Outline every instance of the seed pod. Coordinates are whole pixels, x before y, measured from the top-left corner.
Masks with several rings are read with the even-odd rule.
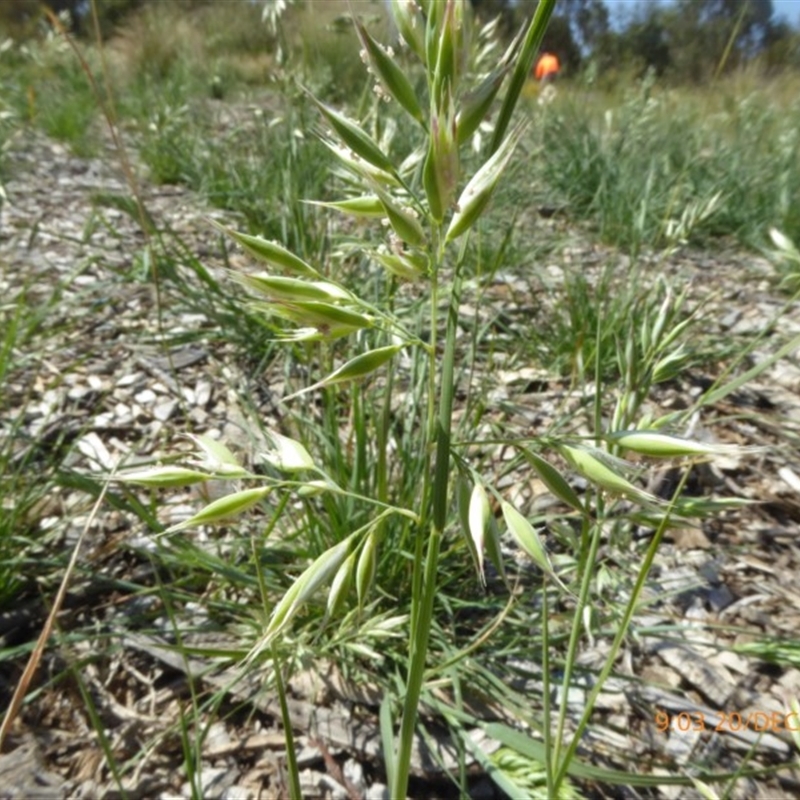
[[[376,186],[376,192],[384,208],[392,228],[401,240],[412,246],[419,246],[424,242],[425,238],[423,229],[419,221],[411,211],[395,203],[389,194]]]
[[[274,451],[263,454],[263,459],[279,470],[289,473],[308,470],[317,470],[313,460],[304,446],[295,440],[275,432],[269,432],[274,445]]]
[[[543,571],[552,574],[552,566],[544,548],[534,528],[519,511],[507,502],[502,502],[502,512],[509,531],[520,546],[528,555]]]
[[[425,20],[422,14],[420,5],[414,0],[391,0],[391,11],[398,30],[403,39],[417,56],[424,62],[425,58],[424,31]]]
[[[323,479],[317,479],[308,481],[297,489],[297,494],[302,497],[310,497],[319,495],[328,492],[341,493],[341,488],[328,478]]]
[[[313,101],[320,110],[344,144],[355,154],[374,166],[390,174],[394,174],[394,168],[392,163],[373,139],[359,126],[354,122],[325,104],[312,97]]]
[[[338,616],[345,604],[352,587],[355,568],[355,561],[356,553],[352,553],[345,560],[339,568],[331,584],[327,602],[326,615],[330,618]]]
[[[387,91],[409,114],[414,119],[425,127],[425,119],[415,93],[413,86],[401,68],[379,43],[372,38],[366,29],[360,22],[356,20],[355,25],[360,39],[369,58],[373,70]]]
[[[690,457],[694,456],[703,457],[736,453],[740,448],[723,445],[711,445],[667,435],[656,431],[636,430],[618,432],[608,435],[609,440],[627,450],[657,458]]]
[[[322,553],[297,579],[274,609],[262,640],[254,653],[268,646],[276,634],[286,627],[302,605],[310,599],[320,587],[334,576],[347,556],[351,545],[353,534]]]
[[[266,273],[250,274],[233,273],[233,279],[246,287],[273,298],[290,301],[314,300],[334,303],[341,300],[354,301],[354,296],[336,284],[325,281],[308,282],[297,278],[280,276],[273,276]]]
[[[683,343],[677,348],[661,359],[653,366],[652,373],[652,377],[653,383],[661,383],[669,380],[675,377],[682,369],[690,357],[690,354]]]
[[[214,501],[206,506],[199,512],[190,518],[167,529],[166,533],[173,533],[187,528],[224,522],[248,509],[258,503],[271,491],[271,487],[259,487],[236,492]]]
[[[443,114],[432,109],[432,119],[429,146],[423,170],[423,182],[431,214],[437,222],[441,222],[453,199],[458,179],[459,169],[458,147],[456,141],[455,115],[451,91],[448,90]]]
[[[303,394],[323,387],[347,382],[367,376],[391,359],[395,354],[405,347],[404,343],[375,349],[362,354],[353,358],[322,380],[285,398],[287,400],[294,398]]]
[[[372,253],[371,257],[398,278],[411,281],[417,280],[427,275],[429,267],[429,262],[424,256],[417,254],[408,254]]]
[[[772,227],[769,230],[769,235],[774,244],[785,258],[795,262],[800,263],[800,251],[793,241],[786,235],[776,228]]]
[[[481,585],[486,586],[486,581],[484,569],[484,549],[487,530],[490,524],[491,514],[490,505],[484,487],[477,482],[473,488],[470,499],[468,514],[468,523],[470,536],[474,546]]]
[[[423,168],[423,186],[426,194],[430,214],[437,223],[443,220],[446,208],[446,203],[435,173],[435,157],[434,140],[439,134],[439,124],[434,117],[432,121],[429,147]]]
[[[494,71],[487,76],[478,87],[463,97],[460,104],[461,109],[457,118],[457,141],[460,146],[467,142],[483,121],[487,118],[489,110],[509,69],[507,65]]]
[[[356,587],[359,606],[363,607],[375,576],[377,565],[377,558],[378,538],[377,534],[373,531],[368,536],[360,554],[356,571]]]
[[[435,71],[438,61],[438,52],[440,43],[441,29],[445,4],[439,0],[433,0],[424,7],[423,6],[426,20],[425,39],[425,59],[429,74]]]
[[[210,480],[213,476],[207,473],[176,466],[156,466],[150,468],[119,473],[115,479],[124,482],[159,488],[169,488],[186,486]]]
[[[494,154],[478,171],[468,183],[457,202],[458,210],[451,220],[446,236],[448,242],[457,238],[472,227],[487,205],[503,171],[507,165],[525,129],[523,124],[512,132]]]
[[[466,5],[464,0],[446,0],[446,2],[436,4],[444,6],[438,41],[432,90],[432,97],[438,109],[443,110],[447,91],[455,92],[464,69],[468,55],[468,43],[466,17]]]
[[[216,473],[222,472],[226,473],[246,473],[232,452],[222,443],[205,434],[198,435],[192,434],[186,434],[200,449],[204,455],[202,466]]]
[[[523,449],[522,452],[524,456],[535,470],[543,482],[553,495],[577,511],[584,512],[584,507],[574,490],[557,470],[545,460],[533,452]]]
[[[364,217],[368,218],[385,216],[385,211],[383,206],[378,197],[374,195],[365,195],[365,196],[350,198],[340,201],[329,202],[313,201],[304,201],[308,204],[327,208],[351,214],[357,217]]]
[[[559,450],[575,470],[595,484],[613,494],[622,495],[638,501],[647,503],[656,502],[656,498],[649,493],[635,486],[612,470],[604,463],[584,449],[560,444]]]
[[[338,328],[354,330],[372,327],[373,323],[373,317],[322,301],[308,301],[283,301],[274,303],[269,308],[272,312],[299,325],[310,326],[324,332]]]
[[[479,575],[482,576],[484,560],[482,556],[479,561],[477,548],[471,532],[470,523],[470,510],[476,515],[477,509],[471,507],[473,492],[468,481],[461,476],[456,485],[459,513],[462,531]],[[486,519],[483,531],[484,536],[482,545],[483,551],[493,565],[506,583],[506,574],[501,551],[499,530],[494,518],[490,513]]]
[[[211,220],[213,225],[227,235],[233,238],[247,252],[256,259],[300,275],[312,277],[320,277],[319,272],[304,261],[279,244],[267,240],[261,237],[241,233],[225,227]]]
[[[378,168],[363,159],[359,158],[349,149],[335,142],[322,137],[321,142],[334,154],[344,168],[358,176],[385,186],[395,187],[400,186],[400,182],[394,174]],[[381,207],[381,217],[385,213]]]

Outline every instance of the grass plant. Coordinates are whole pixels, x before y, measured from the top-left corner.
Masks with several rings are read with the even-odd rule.
[[[634,251],[731,234],[758,241],[763,218],[791,234],[795,141],[780,116],[758,97],[721,110],[711,123],[645,83],[605,119],[561,96],[523,128],[512,119],[553,2],[545,2],[514,50],[480,59],[491,38],[473,28],[466,2],[423,2],[427,19],[399,0],[392,7],[405,50],[395,55],[377,41],[379,27],[356,22],[329,47],[335,54],[358,38],[380,93],[362,93],[355,68],[339,86],[327,65],[334,56],[307,52],[302,70],[314,94],[298,93],[286,78],[262,115],[221,141],[203,104],[213,70],[191,76],[192,57],[150,20],[153,76],[143,77],[123,114],[138,121],[140,155],[158,180],[186,183],[241,218],[240,229],[220,233],[266,267],[256,275],[231,270],[231,289],[221,285],[171,230],[151,231],[159,265],[138,277],[165,281],[168,298],[212,317],[243,360],[272,358],[280,344],[285,395],[280,431],[254,420],[257,463],[247,463],[215,438],[195,436],[193,459],[129,471],[110,502],[135,514],[157,534],[152,548],[139,554],[157,565],[158,594],[181,658],[203,653],[186,638],[189,606],[201,605],[210,628],[241,633],[239,646],[205,653],[262,674],[283,700],[287,678],[307,661],[327,659],[355,681],[377,682],[384,696],[379,715],[391,796],[407,795],[413,735],[426,735],[429,718],[445,719],[460,755],[459,790],[468,792],[467,760],[473,757],[508,796],[574,797],[581,781],[637,786],[691,785],[691,779],[592,766],[577,749],[599,695],[636,623],[649,568],[669,526],[697,515],[699,506],[677,492],[665,503],[642,489],[648,463],[622,460],[628,455],[674,459],[686,481],[694,461],[714,456],[715,448],[679,437],[693,413],[742,384],[726,376],[688,408],[654,420],[645,403],[654,388],[697,359],[697,312],[686,311],[683,293],[664,282],[648,293],[608,270],[595,285],[579,270],[542,293],[545,275],[533,274],[531,294],[554,298],[535,324],[518,324],[488,298],[493,275],[521,261],[540,269],[535,255],[556,244],[523,242],[517,212],[534,191],[594,223],[604,237]],[[509,422],[492,398],[499,371],[533,362],[573,379],[580,401],[557,410],[534,434]],[[205,716],[218,714],[223,694],[201,699],[190,680],[190,696],[176,725],[192,792],[199,797]],[[232,490],[168,532],[158,522],[159,490],[228,481]],[[586,676],[578,654],[588,638],[606,647],[576,731],[570,730],[569,692]],[[520,475],[537,477],[560,504],[544,514],[507,489]],[[13,536],[1,536],[4,599],[19,590],[13,579],[25,561]],[[0,380],[19,346],[20,314],[5,308]],[[120,787],[136,762],[119,757],[100,735],[108,764]],[[504,747],[488,758],[468,735],[479,726]],[[4,477],[3,494],[27,517],[26,489]],[[62,469],[57,480],[99,496],[100,484]],[[744,191],[719,172],[726,157],[741,166]],[[502,708],[505,722],[488,722],[475,708],[480,702]],[[6,430],[0,465],[7,468],[19,425]],[[220,538],[195,539],[191,531],[220,525]],[[731,777],[691,764],[708,784]],[[778,169],[786,172],[778,193],[765,191]],[[293,746],[288,711],[284,716],[289,751]],[[153,490],[148,504],[132,486]],[[131,201],[97,198],[116,207]],[[301,791],[292,768],[292,795]]]
[[[359,219],[385,217],[385,245],[355,247],[341,263],[300,255],[268,239],[228,229],[229,236],[272,271],[236,278],[254,293],[253,308],[273,317],[279,336],[306,349],[290,348],[306,381],[290,380],[288,430],[266,432],[273,446],[261,455],[268,472],[260,477],[244,467],[222,443],[200,436],[194,468],[156,467],[123,476],[130,483],[155,486],[234,479],[250,484],[212,503],[165,534],[222,521],[264,502],[272,506],[274,541],[290,541],[307,559],[284,594],[274,599],[272,586],[261,584],[265,627],[253,642],[246,664],[272,663],[276,674],[296,651],[300,630],[320,649],[319,620],[335,651],[346,641],[394,674],[381,713],[386,772],[392,796],[405,797],[419,710],[435,708],[448,719],[483,723],[459,710],[455,699],[475,690],[490,695],[497,679],[486,667],[467,669],[471,651],[503,640],[483,633],[458,645],[458,614],[484,606],[459,596],[470,560],[477,568],[476,587],[485,582],[488,560],[504,575],[498,527],[488,498],[495,497],[507,532],[541,573],[545,582],[530,589],[539,606],[542,690],[540,718],[515,701],[519,720],[542,732],[544,743],[498,723],[489,728],[508,748],[487,769],[500,785],[521,791],[542,783],[549,797],[572,796],[568,776],[583,774],[575,750],[630,629],[649,570],[672,516],[694,514],[679,490],[667,505],[638,486],[638,470],[619,457],[625,453],[685,459],[684,482],[693,460],[711,457],[717,449],[663,432],[679,426],[684,413],[653,421],[642,407],[653,384],[675,374],[687,360],[682,340],[693,318],[679,319],[680,300],[667,290],[647,303],[631,294],[616,312],[599,306],[582,333],[588,344],[576,380],[599,387],[585,407],[584,431],[556,432],[579,421],[559,420],[552,433],[530,437],[502,429],[494,440],[512,449],[567,508],[557,518],[532,520],[499,493],[477,452],[490,442],[470,434],[469,415],[456,415],[455,394],[481,361],[474,344],[465,369],[456,363],[470,235],[476,235],[490,199],[525,129],[510,127],[511,118],[553,4],[542,3],[523,39],[492,74],[472,77],[471,21],[461,2],[426,5],[426,21],[406,3],[392,5],[399,31],[423,68],[428,96],[421,96],[396,59],[356,20],[357,31],[379,89],[419,126],[412,151],[396,153],[382,144],[383,103],[366,108],[358,121],[313,98],[327,129],[321,136],[338,161],[345,194],[330,207]],[[656,530],[643,552],[629,555],[622,610],[596,584],[599,548],[606,531],[621,554],[630,551],[637,514],[627,509],[630,500],[648,514]],[[594,635],[608,635],[610,647],[575,734],[567,735],[567,697],[576,674],[579,645],[587,625]],[[385,630],[390,640],[399,621],[407,630],[408,654],[380,654],[362,639],[385,601],[391,606],[410,594],[409,608]],[[505,75],[509,80],[489,144],[472,176],[461,171],[460,151],[485,119]],[[550,522],[561,534],[563,557],[551,561],[534,523]],[[592,487],[579,496],[547,457],[555,452]],[[615,385],[609,423],[599,386]],[[422,290],[422,301],[406,302],[400,281]],[[431,693],[434,684],[454,693],[447,709]],[[608,782],[635,782],[629,773],[602,772]],[[554,642],[565,642],[555,679]],[[674,236],[683,235],[706,214],[698,212]],[[549,605],[568,605],[569,614],[551,617]],[[513,778],[526,757],[531,776]],[[586,286],[574,285],[585,296],[576,309],[588,307]],[[301,514],[284,520],[287,502]],[[546,702],[558,685],[560,703]],[[320,606],[317,595],[327,586],[327,600]],[[463,536],[453,538],[460,517]]]

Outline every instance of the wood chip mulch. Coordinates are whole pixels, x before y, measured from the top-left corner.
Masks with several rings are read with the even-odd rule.
[[[738,779],[729,797],[791,798],[800,794],[796,744],[786,727],[800,727],[789,711],[800,695],[800,553],[797,536],[800,510],[800,366],[788,357],[696,419],[691,434],[707,440],[760,446],[758,453],[716,460],[698,470],[696,492],[759,501],[671,533],[656,560],[646,596],[655,599],[636,616],[634,638],[603,693],[582,751],[600,764],[666,775],[687,774],[696,763],[718,772],[736,770],[745,754],[752,769],[785,766],[772,776]],[[117,466],[187,449],[182,432],[210,432],[241,448],[252,447],[237,390],[248,377],[202,314],[186,309],[168,289],[162,296],[162,328],[171,334],[165,350],[161,340],[153,281],[148,278],[141,227],[125,210],[96,202],[99,196],[130,194],[112,159],[85,159],[33,132],[10,153],[12,175],[0,219],[0,302],[7,320],[20,303],[37,325],[22,337],[0,399],[0,436],[11,449],[11,462],[32,470],[63,451],[62,467],[71,474],[102,475]],[[248,800],[286,795],[285,756],[276,700],[204,658],[179,658],[166,639],[128,624],[153,598],[121,587],[153,584],[154,568],[144,555],[149,534],[131,514],[107,504],[93,522],[80,571],[59,621],[59,645],[49,652],[38,683],[0,760],[0,798],[88,798],[192,796],[181,765],[186,757],[175,724],[187,707],[190,687],[225,694],[226,714],[212,717],[196,764],[201,797]],[[331,665],[313,680],[295,679],[291,707],[305,796],[349,799],[385,797],[375,696],[368,687],[349,687]],[[695,302],[708,297],[704,333],[745,340],[771,328],[745,367],[764,359],[800,328],[800,309],[795,305],[773,323],[782,303],[766,261],[728,246],[717,253],[679,253],[653,270],[692,283]],[[496,364],[491,400],[505,424],[531,429],[569,400],[569,385],[540,369],[511,361]],[[143,183],[146,207],[158,226],[179,235],[212,271],[223,265],[219,239],[204,217],[220,215],[182,187],[155,187]],[[68,552],[87,521],[93,498],[63,482],[31,508],[52,552]],[[488,319],[501,301],[512,326],[548,311],[546,292],[533,309],[533,264],[499,275],[476,314]],[[27,584],[16,599],[0,607],[0,641],[4,651],[35,638],[56,587]],[[457,770],[458,760],[444,736],[420,743],[415,761],[415,797],[455,796],[426,748]],[[551,283],[577,264],[588,270],[622,257],[576,238],[544,267]],[[654,411],[683,408],[716,377],[699,367],[652,398]],[[505,470],[496,451],[498,482],[510,500],[542,509],[551,501],[530,476]],[[616,790],[585,783],[591,796],[688,798],[699,796],[694,788],[671,786]],[[2,661],[0,695],[8,700],[27,655],[24,650]],[[167,522],[196,511],[198,499],[187,493],[161,512]],[[117,781],[108,769],[103,748],[138,764]],[[567,700],[577,718],[592,683],[577,681]],[[472,782],[472,797],[499,797],[491,783],[477,775]],[[581,664],[594,668],[603,653],[587,642]],[[84,695],[90,698],[107,740],[100,742]],[[81,677],[50,683],[48,677],[67,669]],[[533,698],[540,686],[532,664],[527,689]],[[564,222],[542,220],[543,232]]]

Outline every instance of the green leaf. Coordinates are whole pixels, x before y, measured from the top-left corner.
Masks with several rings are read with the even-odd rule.
[[[785,357],[800,346],[800,335],[794,337],[775,352],[763,359],[759,360],[755,366],[723,385],[713,387],[699,399],[698,405],[703,406],[712,405],[718,402],[726,396],[752,380],[776,362]]]
[[[381,744],[387,778],[387,784],[392,786],[393,776],[396,770],[396,755],[394,741],[394,731],[392,719],[391,702],[391,696],[389,692],[386,692],[381,702],[379,714],[379,718],[381,737]]]
[[[574,758],[569,762],[566,771],[568,775],[575,778],[617,785],[644,786],[673,785],[691,785],[691,779],[683,776],[639,774],[593,766]],[[517,730],[503,723],[485,723],[480,725],[491,738],[542,764],[548,763],[547,752],[544,744],[525,733]]]
[[[556,0],[541,0],[537,5],[525,34],[520,51],[515,60],[515,64],[512,76],[501,106],[496,123],[491,148],[492,152],[497,151],[501,146],[523,88],[530,75],[533,64],[546,30],[550,18],[554,9]]]

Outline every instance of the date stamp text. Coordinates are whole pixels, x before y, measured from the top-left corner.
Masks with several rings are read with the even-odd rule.
[[[749,730],[757,732],[800,732],[800,715],[794,711],[787,712],[754,710],[740,713],[722,711],[714,714],[714,718],[707,718],[703,712],[687,711],[672,714],[657,708],[654,717],[654,722],[658,731],[665,734],[669,730],[681,732],[721,732],[734,733]]]

